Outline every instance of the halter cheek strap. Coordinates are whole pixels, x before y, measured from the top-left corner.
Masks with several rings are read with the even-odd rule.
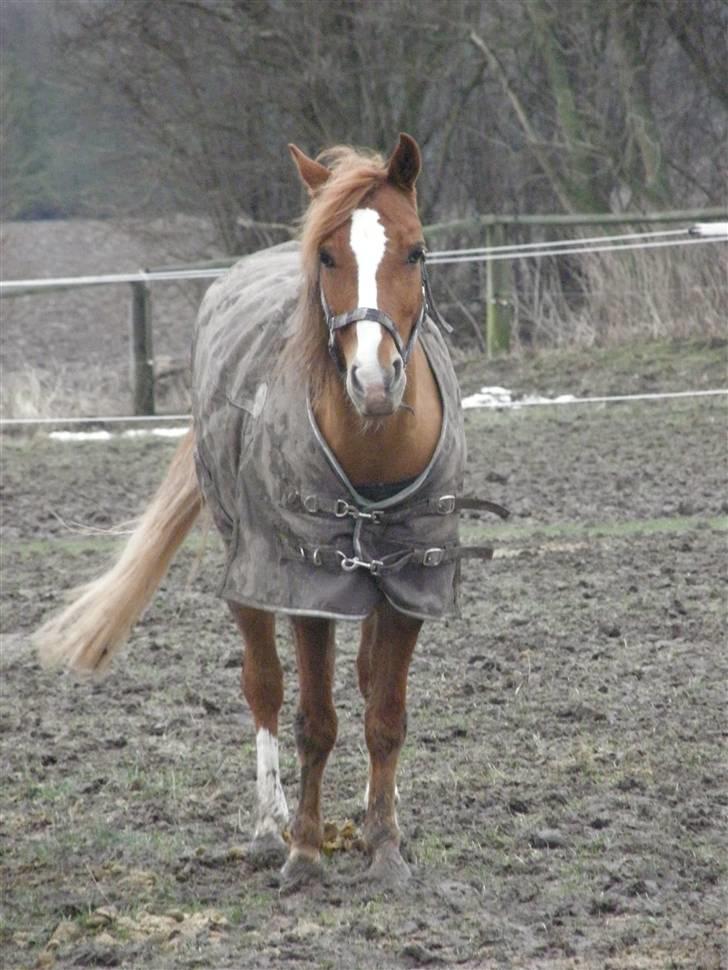
[[[376,322],[388,332],[394,342],[405,368],[425,317],[428,316],[450,335],[453,331],[452,327],[442,318],[433,301],[428,274],[423,260],[421,265],[422,281],[422,296],[420,312],[405,345],[394,322],[383,310],[369,307],[361,307],[339,314],[333,314],[328,304],[322,287],[320,285],[320,297],[327,327],[329,331],[329,352],[341,370],[342,368],[335,342],[335,332],[357,322],[367,321]]]
[[[429,277],[424,258],[421,265],[423,298],[423,305],[425,313],[435,323],[450,336],[454,331],[453,327],[447,323],[438,310],[433,297]]]

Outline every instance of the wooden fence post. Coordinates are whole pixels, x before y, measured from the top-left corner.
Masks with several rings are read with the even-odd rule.
[[[151,317],[151,300],[149,288],[144,282],[133,282],[130,312],[131,380],[133,391],[133,406],[135,415],[151,415],[155,414],[154,399],[154,374]]]
[[[489,358],[501,353],[508,353],[510,346],[512,307],[512,270],[510,260],[489,260],[486,264],[486,353]],[[505,237],[504,227],[501,222],[486,226],[486,248],[503,245]]]

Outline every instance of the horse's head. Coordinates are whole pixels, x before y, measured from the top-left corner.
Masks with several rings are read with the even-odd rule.
[[[347,213],[345,221],[335,222],[332,230],[317,241],[319,295],[329,332],[330,348],[343,376],[348,396],[363,417],[387,416],[400,408],[406,384],[406,366],[424,311],[422,263],[425,251],[414,186],[421,166],[419,147],[410,136],[400,135],[399,144],[376,180]],[[326,194],[331,192],[333,206],[336,201],[336,181],[331,170],[290,145],[291,152],[302,179],[312,197],[324,203]]]

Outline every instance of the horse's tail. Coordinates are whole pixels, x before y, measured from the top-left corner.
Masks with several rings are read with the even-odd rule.
[[[101,672],[124,643],[131,629],[149,603],[176,553],[201,510],[202,498],[196,475],[194,455],[195,433],[191,429],[179,445],[166,476],[115,564],[105,574],[78,590],[76,599],[59,614],[45,623],[34,636],[43,662],[48,665],[63,664],[78,672]]]

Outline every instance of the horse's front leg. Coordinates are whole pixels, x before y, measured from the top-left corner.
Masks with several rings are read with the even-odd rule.
[[[320,803],[322,780],[326,762],[336,740],[337,719],[332,696],[335,654],[334,621],[317,618],[294,617],[292,621],[298,668],[300,693],[295,725],[295,732],[300,768],[300,794],[298,807],[291,831],[291,849],[283,873],[286,886],[291,889],[321,876],[320,854],[323,832]]]
[[[282,836],[289,817],[287,804],[280,780],[278,746],[278,717],[283,698],[283,676],[275,645],[275,616],[271,613],[230,603],[229,606],[244,640],[244,650],[241,686],[254,718],[256,733],[257,765],[257,818],[255,831],[248,853],[248,859],[256,867],[280,866],[286,858],[287,848]]]
[[[401,614],[385,602],[377,610],[376,621],[370,622],[364,632],[359,665],[361,685],[366,698],[365,717],[365,731],[370,760],[367,807],[364,828],[364,839],[372,859],[368,877],[390,885],[404,882],[409,876],[409,869],[399,852],[400,835],[396,814],[396,773],[399,755],[406,736],[406,699],[408,670],[422,621]]]

